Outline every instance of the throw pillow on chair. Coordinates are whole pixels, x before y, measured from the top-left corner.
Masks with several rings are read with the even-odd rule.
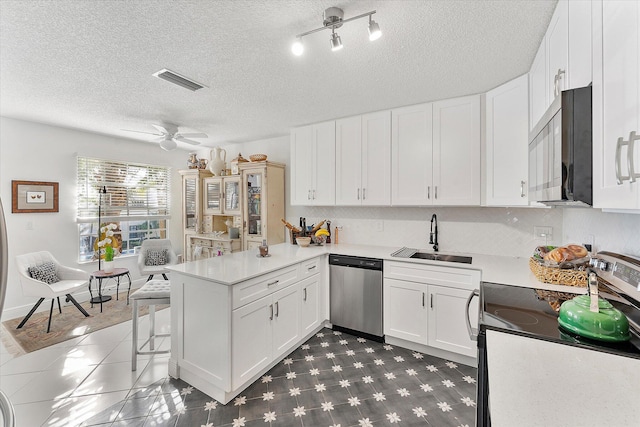
[[[57,276],[55,264],[51,262],[47,262],[42,264],[38,266],[29,267],[28,270],[29,275],[34,279],[44,282],[48,284],[52,284],[60,281],[59,277]]]
[[[149,266],[166,265],[168,258],[168,249],[163,249],[161,250],[151,250],[147,251],[145,261],[145,265]]]

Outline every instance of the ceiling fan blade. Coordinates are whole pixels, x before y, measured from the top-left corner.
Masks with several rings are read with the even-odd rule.
[[[151,135],[158,136],[162,136],[163,134],[154,133],[150,132],[141,131],[126,129],[120,129],[123,131],[138,133],[146,134]]]
[[[175,136],[177,136],[191,138],[207,138],[208,136],[207,134],[203,133],[180,133]]]
[[[182,135],[179,135],[173,138],[176,141],[182,142],[193,145],[200,145],[200,142],[191,140],[183,137]]]
[[[168,128],[169,126],[160,125],[154,124],[150,124],[155,128],[162,134],[171,134],[170,130]]]

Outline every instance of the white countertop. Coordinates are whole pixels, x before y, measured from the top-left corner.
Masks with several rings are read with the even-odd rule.
[[[390,257],[392,253],[401,248],[397,247],[341,244],[334,245],[301,247],[285,243],[269,246],[270,257],[264,258],[257,257],[257,250],[237,252],[218,257],[179,264],[169,267],[170,270],[222,284],[231,285],[282,268],[329,253],[376,258],[391,261],[436,265],[444,267],[481,270],[481,281],[510,285],[567,292],[585,293],[587,288],[546,284],[538,281],[529,268],[528,258],[464,253],[446,252],[450,254],[472,256],[472,264]],[[430,252],[422,248],[422,252]]]

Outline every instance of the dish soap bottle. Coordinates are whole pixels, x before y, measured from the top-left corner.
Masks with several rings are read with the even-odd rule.
[[[265,257],[268,256],[268,247],[266,239],[263,239],[262,244],[259,248],[260,255],[261,257]]]

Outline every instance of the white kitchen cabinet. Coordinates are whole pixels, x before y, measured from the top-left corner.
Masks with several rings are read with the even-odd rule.
[[[486,122],[485,177],[485,184],[483,206],[529,206],[527,191],[528,173],[528,76],[526,74],[487,92],[485,99]]]
[[[567,2],[568,6],[569,27],[568,36],[568,67],[567,76],[569,89],[584,87],[589,85],[592,81],[592,0],[572,0]]]
[[[401,206],[432,205],[431,193],[433,178],[432,174],[433,152],[433,103],[427,103],[392,110],[392,152],[391,156],[392,162],[392,186],[391,201],[393,206]]]
[[[453,206],[457,205],[480,206],[480,138],[480,95],[476,95],[440,101],[433,102],[433,205]]]
[[[283,355],[300,340],[299,297],[300,292],[298,286],[291,286],[274,293],[272,297],[274,310],[272,322],[273,327],[272,340],[272,360]]]
[[[452,321],[452,317],[460,316],[464,319],[466,315],[466,302],[470,292],[466,290],[433,285],[429,285],[429,295],[428,340],[427,345],[475,358],[477,350],[477,343],[470,339],[466,324],[458,319]],[[472,322],[472,327],[477,328],[478,310],[478,304],[470,305],[469,317]]]
[[[321,324],[320,307],[320,286],[321,274],[316,274],[300,282],[300,291],[298,295],[300,303],[300,334],[305,336],[315,330]]]
[[[568,63],[568,36],[569,32],[568,1],[564,0],[558,2],[546,33],[545,38],[547,58],[547,103],[545,110],[562,91],[568,89],[568,77],[567,73]]]
[[[593,3],[593,157],[593,189],[594,207],[618,209],[640,209],[640,126],[640,3],[636,1],[599,1]]]
[[[530,75],[529,98],[529,132],[534,128],[544,113],[549,105],[548,97],[547,72],[547,65],[546,44],[544,39],[543,39],[532,64],[529,74]]]
[[[461,268],[445,267],[406,262],[385,261],[383,288],[384,312],[384,331],[386,336],[425,346],[416,350],[436,349],[472,358],[476,358],[476,343],[469,338],[466,322],[467,317],[466,306],[467,300],[474,289],[479,289],[480,281],[480,271]],[[478,306],[471,304],[469,316],[473,327],[477,327]]]
[[[335,205],[335,142],[336,138],[335,121],[331,121],[292,129],[291,134],[291,205]]]
[[[383,282],[384,310],[384,317],[383,322],[385,335],[400,338],[409,341],[421,344],[427,344],[427,314],[426,303],[427,285],[419,283],[388,278],[385,278]]]
[[[352,206],[365,205],[390,205],[391,173],[390,153],[391,149],[391,115],[389,111],[383,111],[364,115],[342,119],[336,121],[336,205]]]

